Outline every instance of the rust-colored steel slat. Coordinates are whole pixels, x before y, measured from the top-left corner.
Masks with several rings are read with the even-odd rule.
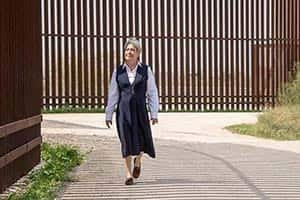
[[[30,127],[38,124],[41,123],[42,119],[42,116],[40,115],[36,115],[38,116],[35,116],[28,118],[13,122],[6,124],[2,126],[0,126],[0,138],[6,137],[7,136],[11,134],[19,131]]]
[[[63,96],[62,89],[63,91],[63,84],[62,71],[63,73],[62,66],[62,38],[61,36],[57,36],[57,69],[58,73],[57,80],[57,85],[58,89],[57,92],[57,96],[59,97]],[[62,34],[62,30],[61,9],[61,0],[56,0],[56,22],[55,22],[57,25],[57,33],[58,35]],[[62,107],[63,105],[62,99],[60,98],[57,99],[58,103],[58,107]]]
[[[86,108],[88,108],[89,104],[89,97],[90,95],[89,90],[90,92],[89,83],[89,64],[88,43],[88,39],[87,37],[83,37],[83,74],[84,94],[83,98],[84,104],[82,105]],[[88,22],[89,24],[88,17],[88,2],[87,0],[83,0],[83,34],[86,35],[88,34]]]
[[[1,157],[0,158],[0,169],[4,167],[20,157],[25,154],[29,152],[36,147],[42,143],[42,137],[38,137],[25,144],[10,152]]]
[[[90,16],[90,22],[89,20],[90,28],[90,35],[91,35],[89,43],[90,45],[90,57],[89,55],[90,61],[90,95],[91,97],[90,102],[91,108],[95,108],[96,104],[96,97],[95,99],[96,93],[96,78],[95,74],[96,70],[95,55],[95,39],[96,32],[94,24],[95,19],[94,18],[94,0],[90,0],[89,2]],[[112,3],[111,4],[112,6]]]

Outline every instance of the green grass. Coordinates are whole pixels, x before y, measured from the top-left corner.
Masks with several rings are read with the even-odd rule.
[[[294,79],[286,84],[285,85],[283,90],[279,95],[278,100],[278,104],[281,105],[300,105],[300,63],[298,64],[297,64],[295,68],[296,68],[298,73],[290,75]]]
[[[257,137],[268,138],[276,140],[300,140],[300,105],[296,105],[294,106],[284,106],[264,112],[263,114],[259,116],[256,124],[243,124],[233,125],[225,128],[237,134],[256,136]]]
[[[256,124],[241,124],[225,127],[225,129],[229,130],[235,133],[273,139],[278,140],[300,140],[300,66],[298,63],[297,71],[299,72],[294,75],[294,79],[285,85],[283,91],[279,94],[278,98],[278,102],[276,107],[267,111],[263,112],[263,114],[259,116]]]
[[[45,142],[42,146],[42,150],[41,152],[42,156],[42,160],[45,162],[41,168],[34,171],[29,175],[29,184],[25,192],[20,194],[16,193],[12,193],[9,195],[8,200],[50,200],[55,199],[56,194],[64,181],[71,181],[67,174],[72,168],[78,165],[82,162],[83,156],[76,148],[70,147],[66,145],[50,145]]]
[[[227,126],[226,129],[231,131],[235,133],[238,133],[242,135],[248,135],[257,136],[255,132],[255,126],[252,124],[237,124],[239,125],[235,125]]]

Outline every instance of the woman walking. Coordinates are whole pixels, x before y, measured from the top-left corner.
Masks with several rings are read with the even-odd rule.
[[[106,109],[106,124],[109,129],[110,127],[115,107],[117,104],[116,115],[116,120],[119,139],[121,144],[122,156],[124,159],[127,172],[125,183],[127,185],[132,185],[134,182],[134,178],[138,178],[140,176],[142,159],[143,153],[147,153],[150,157],[155,158],[155,151],[152,136],[149,118],[146,105],[147,100],[149,105],[151,120],[153,125],[159,122],[157,117],[159,105],[157,89],[152,71],[151,71],[150,67],[140,62],[139,58],[141,51],[141,46],[138,40],[131,38],[126,41],[124,48],[124,60],[123,64],[117,67],[113,73],[110,86],[108,101]],[[131,168],[132,156],[135,156],[133,163],[134,165],[133,172]]]

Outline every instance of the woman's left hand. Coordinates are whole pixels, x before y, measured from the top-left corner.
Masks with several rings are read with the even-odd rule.
[[[153,125],[158,123],[158,119],[154,118],[152,118],[151,121],[152,121],[152,125]]]

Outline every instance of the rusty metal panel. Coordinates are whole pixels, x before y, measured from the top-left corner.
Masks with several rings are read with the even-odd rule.
[[[30,144],[38,138],[40,138],[40,118],[42,101],[42,56],[41,33],[41,0],[24,0],[20,1],[14,0],[3,0],[0,4],[0,93],[1,97],[0,106],[0,155],[2,162],[0,169],[0,192],[25,174],[39,162],[40,158],[40,144],[35,143],[30,152],[26,145],[26,151],[21,151],[20,147],[26,144]]]

